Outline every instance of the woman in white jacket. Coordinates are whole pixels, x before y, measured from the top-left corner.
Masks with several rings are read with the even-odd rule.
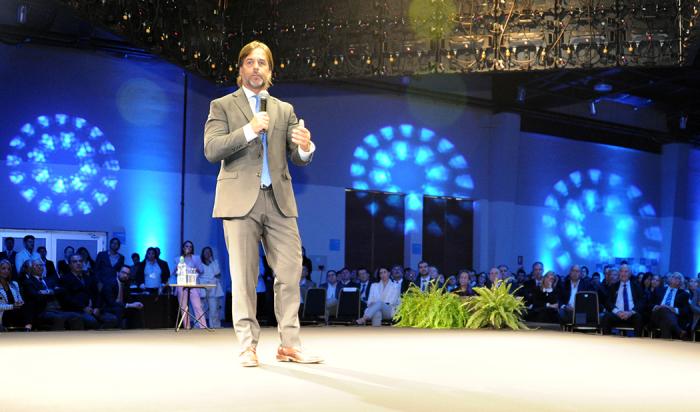
[[[201,258],[204,270],[200,276],[198,283],[203,284],[215,284],[216,288],[201,289],[202,293],[200,297],[204,298],[204,302],[207,307],[206,311],[208,314],[208,323],[211,328],[221,328],[221,320],[222,306],[221,299],[224,295],[220,280],[221,274],[220,268],[218,263],[215,259],[211,247],[207,246],[202,249]]]
[[[384,267],[380,267],[378,271],[380,280],[370,286],[370,290],[366,309],[363,317],[359,318],[356,322],[362,326],[370,319],[373,326],[381,326],[382,320],[387,320],[392,319],[397,307],[400,302],[400,285],[390,280],[390,273],[388,269]]]
[[[24,302],[21,296],[19,287],[17,282],[11,280],[12,267],[9,260],[4,259],[0,261],[0,331],[9,326],[16,327],[24,327],[24,331],[31,331],[32,325],[28,310],[24,306]]]

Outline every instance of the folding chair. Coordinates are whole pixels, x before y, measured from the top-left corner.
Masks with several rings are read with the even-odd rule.
[[[342,288],[340,291],[335,317],[331,323],[352,324],[360,317],[360,308],[361,302],[359,289],[355,288]]]
[[[596,292],[584,291],[586,292],[578,292],[575,297],[574,303],[573,320],[571,326],[571,332],[582,331],[586,332],[590,331],[594,331],[599,334],[602,334],[599,315],[598,296]]]
[[[302,310],[301,321],[305,323],[312,323],[317,324],[320,322],[324,322],[326,295],[326,289],[322,288],[309,288],[306,292],[304,299],[303,312]]]

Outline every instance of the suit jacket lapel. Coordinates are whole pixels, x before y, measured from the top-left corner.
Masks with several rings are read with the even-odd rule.
[[[267,135],[268,139],[268,146],[269,144],[269,140],[273,130],[274,130],[274,126],[276,118],[275,114],[277,105],[275,99],[269,97],[267,103],[267,110],[269,117],[268,131]]]
[[[233,98],[233,102],[236,107],[240,110],[248,122],[252,119],[253,115],[251,108],[245,93],[241,87],[232,94]]]

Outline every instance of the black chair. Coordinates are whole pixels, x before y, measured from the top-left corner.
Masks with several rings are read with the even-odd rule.
[[[309,288],[306,292],[304,299],[304,303],[301,318],[301,323],[312,323],[316,324],[320,322],[324,323],[326,295],[326,289],[322,288]]]
[[[342,288],[339,293],[337,309],[336,310],[335,318],[331,319],[330,323],[349,324],[353,324],[360,316],[361,301],[360,296],[360,291],[356,288]]]
[[[599,334],[602,334],[600,323],[599,312],[598,296],[596,292],[587,291],[583,292],[578,292],[575,297],[574,303],[573,318],[571,326],[571,331],[582,331],[586,332],[593,331]]]

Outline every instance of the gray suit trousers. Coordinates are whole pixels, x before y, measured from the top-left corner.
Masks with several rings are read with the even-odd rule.
[[[300,348],[298,309],[300,305],[300,283],[302,261],[301,244],[296,217],[284,217],[277,205],[272,190],[260,190],[256,201],[251,211],[244,217],[223,219],[223,226],[229,257],[232,291],[232,316],[234,329],[240,344],[243,348],[257,345],[260,333],[260,327],[256,319],[256,289],[259,271],[259,242],[262,241],[267,260],[275,275],[274,288],[274,306],[282,346]]]

